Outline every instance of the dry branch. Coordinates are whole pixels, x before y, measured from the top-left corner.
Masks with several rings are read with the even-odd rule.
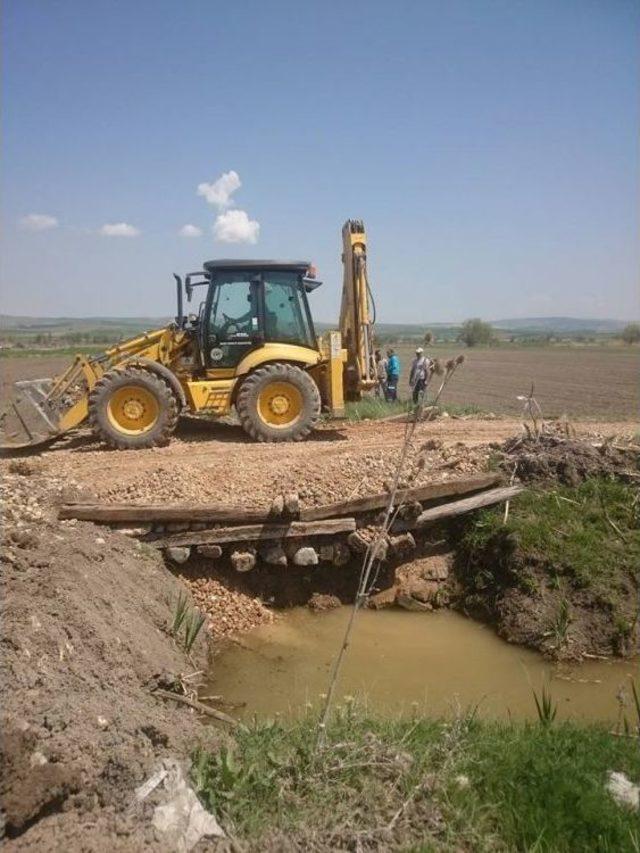
[[[210,716],[235,727],[246,728],[239,721],[227,714],[195,700],[190,699],[186,696],[159,689],[152,691],[153,695],[157,696],[164,699],[169,699],[187,705],[200,713]]]

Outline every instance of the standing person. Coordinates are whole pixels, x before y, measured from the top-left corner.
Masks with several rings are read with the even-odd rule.
[[[413,403],[415,406],[426,392],[426,388],[432,372],[432,361],[424,355],[424,351],[422,347],[418,347],[413,361],[411,367],[409,381],[410,386],[413,390]]]
[[[383,357],[381,352],[378,348],[374,353],[376,376],[377,382],[375,390],[375,397],[386,397],[387,373],[387,359]]]
[[[389,401],[397,401],[397,391],[400,374],[400,362],[398,357],[392,348],[387,351],[387,382],[386,399]]]

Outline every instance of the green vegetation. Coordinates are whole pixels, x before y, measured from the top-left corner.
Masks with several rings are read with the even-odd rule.
[[[615,803],[605,788],[609,771],[623,772],[635,782],[640,778],[640,752],[632,739],[612,736],[605,728],[556,722],[550,697],[541,723],[517,724],[478,721],[472,714],[449,721],[422,718],[382,720],[368,717],[348,699],[327,730],[326,747],[315,750],[317,718],[312,714],[293,723],[259,722],[228,741],[218,754],[200,750],[194,755],[193,780],[201,799],[238,841],[248,843],[248,849],[279,849],[285,843],[293,849],[530,850],[564,853],[573,850],[638,851],[640,832],[637,814]]]
[[[178,641],[181,629],[184,625],[184,632],[183,645],[186,652],[190,652],[200,631],[204,624],[205,618],[199,610],[190,606],[189,600],[187,594],[181,592],[178,596],[174,605],[173,618],[170,630],[171,635]]]
[[[473,347],[479,345],[489,345],[494,341],[495,335],[493,328],[489,323],[485,322],[478,318],[473,318],[464,322],[458,336],[457,340],[469,347]]]
[[[497,625],[501,634],[512,641],[531,646],[559,659],[585,654],[632,656],[637,649],[639,606],[640,527],[635,489],[619,481],[594,478],[575,488],[559,487],[549,491],[529,490],[514,499],[506,524],[502,509],[484,511],[464,525],[457,549],[457,573],[463,589],[461,601],[466,610]]]
[[[347,420],[354,422],[365,420],[377,420],[406,413],[413,409],[412,402],[399,400],[392,402],[387,401],[382,398],[372,397],[365,397],[361,401],[345,403],[345,415]],[[482,414],[484,409],[474,404],[465,405],[448,404],[437,407],[453,417],[458,417]],[[429,405],[429,397],[433,389],[430,385],[425,405]]]
[[[468,554],[490,551],[500,565],[518,553],[519,562],[534,562],[554,575],[563,574],[571,578],[577,586],[599,588],[604,592],[610,591],[612,582],[620,572],[634,573],[640,565],[640,526],[634,488],[618,481],[602,479],[590,479],[575,488],[559,487],[551,491],[528,490],[514,501],[507,524],[503,524],[502,513],[489,510],[479,515],[466,532],[461,543],[463,551]],[[566,613],[560,621],[565,622],[568,617]]]
[[[79,353],[82,354],[95,354],[103,351],[105,347],[85,344],[74,347],[53,347],[48,349],[25,347],[14,347],[0,348],[0,358],[15,358],[63,356],[74,356]]]
[[[543,726],[548,727],[554,722],[557,714],[557,706],[553,701],[551,694],[547,688],[543,686],[540,698],[534,690],[533,694],[539,721]]]
[[[640,324],[636,323],[632,323],[625,326],[621,333],[620,337],[625,343],[629,345],[640,342]]]
[[[380,397],[368,396],[359,401],[349,402],[345,403],[345,417],[350,421],[375,420],[400,414],[410,411],[411,407],[410,403],[403,401],[387,401]]]
[[[174,606],[173,619],[171,627],[171,633],[175,638],[178,634],[184,622],[188,609],[188,598],[186,593],[180,592],[177,598]]]
[[[205,616],[199,610],[195,609],[189,612],[185,619],[184,644],[185,651],[189,654],[197,637],[205,622]]]

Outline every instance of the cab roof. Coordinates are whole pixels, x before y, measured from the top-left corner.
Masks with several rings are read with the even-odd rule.
[[[204,262],[203,266],[206,273],[210,275],[220,270],[243,270],[259,272],[264,271],[290,271],[305,276],[311,266],[310,261],[292,260],[264,260],[219,259]],[[305,278],[304,285],[306,291],[311,292],[321,285],[321,281]]]
[[[206,272],[211,272],[222,269],[247,270],[266,270],[295,271],[304,274],[308,270],[311,265],[309,261],[277,260],[247,260],[219,259],[205,262],[203,265]]]

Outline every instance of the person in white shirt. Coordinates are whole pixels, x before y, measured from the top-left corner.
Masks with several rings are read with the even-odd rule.
[[[409,381],[410,386],[413,392],[413,402],[415,406],[424,396],[433,368],[433,363],[431,359],[424,355],[424,351],[422,347],[417,347],[415,357],[411,365]]]

